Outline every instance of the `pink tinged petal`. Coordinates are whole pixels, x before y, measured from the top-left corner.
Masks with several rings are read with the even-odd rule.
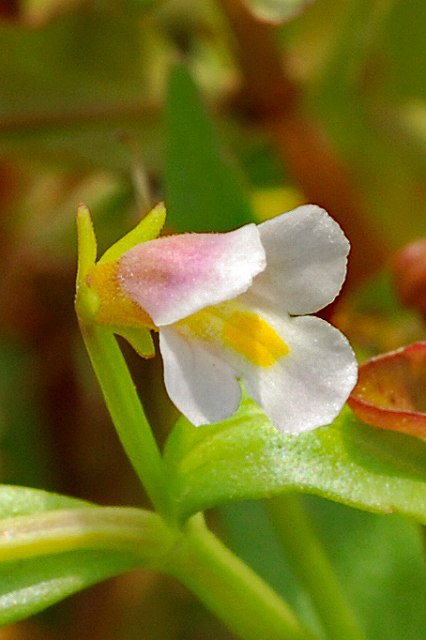
[[[248,393],[260,404],[275,426],[286,433],[298,434],[330,423],[338,415],[356,382],[357,376],[357,364],[352,350],[346,338],[336,329],[321,319],[313,317],[289,318],[285,319],[262,313],[263,318],[276,330],[289,346],[289,354],[278,360],[273,366],[266,368],[254,367],[247,363],[238,364],[239,373],[245,384]]]
[[[266,267],[264,248],[260,240],[258,229],[255,225],[251,224],[231,232],[223,234],[188,234],[166,237],[143,243],[131,249],[123,255],[119,263],[118,276],[122,290],[145,310],[151,317],[157,326],[172,324],[206,307],[231,299],[247,290],[250,286],[254,277]]]
[[[346,260],[349,250],[349,244],[340,227],[324,210],[315,205],[300,206],[292,211],[262,223],[259,227],[260,236],[266,253],[267,267],[255,280],[251,290],[258,298],[268,302],[280,301],[280,306],[291,315],[302,315],[315,312],[332,302],[339,292],[346,275]]]
[[[160,347],[164,364],[164,378],[167,391],[171,399],[178,409],[196,426],[219,422],[235,413],[240,403],[241,393],[240,388],[233,371],[225,362],[211,353],[203,349],[199,341],[186,339],[180,335],[172,328],[163,328],[160,332]]]

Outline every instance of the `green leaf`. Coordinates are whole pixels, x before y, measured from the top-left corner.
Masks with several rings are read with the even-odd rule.
[[[197,89],[187,69],[182,65],[176,65],[171,72],[169,81],[165,123],[167,145],[166,152],[165,184],[168,213],[168,223],[174,228],[180,231],[225,231],[254,221],[254,215],[243,191],[241,181],[236,169],[223,150],[214,127],[198,94]]]
[[[44,556],[40,558],[30,558],[24,562],[20,561],[0,564],[0,627],[28,617],[91,585],[128,570],[135,568],[134,557],[131,553],[123,553],[99,551],[79,551],[77,552],[67,552],[53,556]]]
[[[125,571],[156,562],[170,546],[170,534],[156,514],[138,509],[119,507],[98,507],[82,501],[42,491],[23,488],[2,486],[0,490],[0,510],[3,517],[0,521],[0,626],[28,616],[94,583]]]
[[[29,488],[6,485],[0,485],[0,519],[18,516],[24,516],[37,513],[59,509],[78,508],[91,506],[89,502],[41,490]]]
[[[253,14],[256,17],[261,20],[273,23],[281,23],[294,17],[313,1],[311,0],[244,0],[249,9]]]
[[[424,523],[426,519],[426,443],[418,439],[369,427],[356,419],[349,409],[345,409],[332,425],[296,436],[285,435],[276,430],[253,401],[245,399],[236,415],[220,424],[196,428],[183,418],[178,421],[168,441],[165,452],[165,459],[170,475],[169,484],[173,489],[176,506],[176,517],[183,519],[200,510],[234,500],[260,498],[290,490],[296,490],[317,495],[363,509],[385,513],[397,512],[409,515]]]

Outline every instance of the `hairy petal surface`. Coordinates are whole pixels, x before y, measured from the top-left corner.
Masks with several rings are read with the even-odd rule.
[[[249,366],[246,362],[240,370],[241,363],[234,365],[243,379],[248,392],[264,410],[275,426],[285,433],[298,434],[330,423],[338,415],[357,380],[357,362],[348,341],[339,331],[323,320],[313,317],[284,318],[270,312],[262,312],[262,316],[277,332],[289,346],[289,353],[277,361],[273,366],[265,368]]]
[[[241,396],[240,388],[234,372],[224,360],[203,348],[203,342],[195,340],[190,340],[179,334],[174,328],[164,327],[160,333],[160,347],[164,364],[164,376],[167,392],[178,409],[196,426],[218,422],[232,415],[238,408]]]
[[[326,211],[315,205],[306,205],[267,221],[259,225],[260,237],[266,253],[267,268],[255,278],[251,291],[264,300],[276,304],[279,299],[283,310],[291,315],[302,315],[315,312],[332,302],[339,292],[346,274],[346,258],[349,252],[349,243],[339,225],[330,217]]]
[[[122,290],[149,314],[158,327],[168,325],[197,312],[207,306],[213,305],[237,296],[249,288],[254,277],[266,267],[264,250],[260,239],[258,229],[253,223],[231,232],[222,234],[187,234],[161,238],[138,245],[126,252],[119,261],[118,277]]]

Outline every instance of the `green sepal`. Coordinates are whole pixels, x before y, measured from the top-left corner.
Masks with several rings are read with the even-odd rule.
[[[124,253],[138,244],[152,240],[158,237],[165,223],[166,217],[166,210],[163,203],[159,203],[139,222],[137,226],[110,247],[102,256],[98,262],[100,264],[106,262],[114,261],[120,259]]]
[[[91,267],[95,264],[97,253],[97,243],[94,228],[89,209],[84,205],[79,205],[77,213],[77,226],[78,248],[78,260],[77,283],[77,293],[81,285],[84,285],[86,276]]]
[[[150,331],[142,327],[134,328],[133,327],[125,328],[120,328],[114,331],[115,334],[120,336],[126,340],[132,347],[136,351],[138,355],[146,359],[153,358],[155,355],[155,346]]]

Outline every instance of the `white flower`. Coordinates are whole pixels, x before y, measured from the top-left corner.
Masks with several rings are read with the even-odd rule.
[[[285,432],[297,434],[331,422],[339,412],[356,382],[357,365],[349,343],[339,331],[321,319],[304,315],[319,311],[338,295],[345,276],[349,244],[340,228],[325,211],[314,205],[301,207],[256,226],[252,223],[228,234],[188,234],[164,237],[142,243],[125,252],[119,260],[115,275],[121,294],[137,305],[152,321],[150,327],[159,330],[166,388],[172,401],[189,420],[196,425],[219,422],[233,414],[239,406],[241,395],[239,379],[243,382],[248,393],[260,404],[275,426]]]

